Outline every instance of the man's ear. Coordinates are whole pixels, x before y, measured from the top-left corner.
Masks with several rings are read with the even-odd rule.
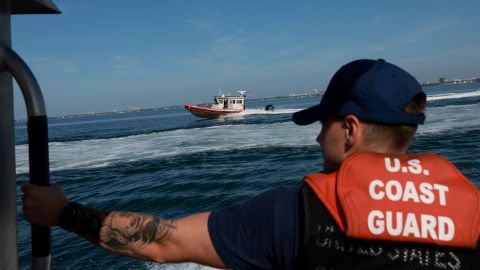
[[[360,120],[355,116],[353,115],[347,115],[344,120],[344,124],[343,126],[345,130],[345,143],[349,146],[351,147],[361,142],[363,138],[363,131]]]

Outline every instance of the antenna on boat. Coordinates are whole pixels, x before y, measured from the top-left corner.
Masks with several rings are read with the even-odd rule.
[[[51,0],[1,0],[0,5],[0,161],[0,217],[0,269],[13,270],[18,270],[16,204],[16,190],[15,141],[13,95],[13,76],[17,82],[25,100],[28,116],[28,129],[30,176],[30,182],[39,185],[49,185],[48,131],[46,111],[45,105],[39,85],[30,69],[20,57],[11,48],[11,14],[57,14],[61,12]],[[31,269],[40,270],[49,270],[51,256],[50,249],[50,229],[32,225],[32,262]]]

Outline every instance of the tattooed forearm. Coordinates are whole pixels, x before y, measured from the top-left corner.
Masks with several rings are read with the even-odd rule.
[[[118,212],[102,212],[96,209],[84,206],[79,206],[76,211],[75,216],[69,230],[76,233],[97,245],[101,246],[107,250],[119,254],[139,258],[148,259],[148,256],[142,253],[142,250],[153,243],[163,245],[167,244],[173,232],[177,227],[176,220],[163,220],[155,216],[140,213]]]
[[[177,226],[175,220],[163,220],[155,216],[138,213],[112,212],[107,216],[99,233],[100,236],[101,246],[110,251],[121,254],[136,257],[143,257],[139,251],[153,243],[164,245],[168,242],[173,231]]]

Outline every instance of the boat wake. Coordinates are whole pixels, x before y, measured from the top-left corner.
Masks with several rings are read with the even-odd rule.
[[[430,101],[442,100],[453,99],[468,98],[475,97],[479,97],[480,95],[480,90],[475,90],[477,91],[472,91],[456,93],[448,93],[436,94],[429,96],[427,96],[427,100]]]
[[[271,115],[282,114],[292,114],[302,109],[276,109],[272,111],[267,111],[263,108],[259,108],[257,109],[248,109],[238,114],[241,115],[257,115],[261,114],[268,115],[273,114]]]
[[[152,270],[215,270],[218,268],[214,268],[206,266],[193,263],[188,263],[168,264],[162,264],[152,263],[148,262],[147,264],[146,262],[147,269]]]
[[[49,142],[51,171],[74,170],[108,167],[119,163],[134,162],[141,160],[152,160],[177,156],[210,153],[221,151],[241,151],[253,149],[274,147],[280,145],[284,147],[308,147],[316,145],[315,139],[320,129],[319,125],[315,125],[299,128],[291,121],[277,121],[269,122],[261,119],[257,122],[251,123],[232,123],[227,121],[222,125],[200,125],[194,128],[178,128],[157,132],[149,132],[138,134],[101,139],[96,139]],[[451,104],[444,106],[435,106],[428,108],[426,124],[419,127],[418,133],[422,135],[435,134],[453,131],[477,131],[480,124],[480,107],[478,101],[471,104]],[[248,109],[240,113],[228,117],[249,118],[245,115],[261,115],[257,118],[267,118],[267,115],[291,114],[300,110],[291,108],[266,111],[262,108]],[[16,145],[16,174],[28,173],[28,144]],[[429,96],[429,100],[472,98],[477,99],[480,95],[480,90],[476,89],[474,91],[433,95]],[[228,120],[233,118],[218,118]]]
[[[284,122],[280,123],[239,125],[221,125],[189,129],[178,129],[165,132],[144,134],[117,138],[59,142],[49,142],[51,171],[98,168],[111,166],[117,163],[163,158],[187,154],[191,155],[215,151],[246,150],[246,149],[271,147],[279,145],[286,147],[301,147],[313,144],[318,127],[297,129],[295,137],[290,135],[295,126],[292,122]],[[28,145],[16,145],[16,174],[28,173]]]

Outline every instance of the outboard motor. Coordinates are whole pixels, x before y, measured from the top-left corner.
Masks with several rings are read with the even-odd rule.
[[[274,105],[270,104],[268,104],[267,106],[266,104],[265,111],[274,111],[275,109]]]

